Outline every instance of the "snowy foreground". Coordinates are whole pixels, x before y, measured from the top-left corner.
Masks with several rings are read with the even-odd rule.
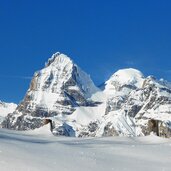
[[[112,170],[117,171],[138,171],[149,171],[153,170],[158,171],[171,171],[171,139],[163,139],[158,137],[152,136],[137,138],[114,137],[106,138],[92,138],[84,139],[60,137],[55,137],[51,135],[49,130],[47,126],[35,131],[24,132],[8,131],[10,130],[0,129],[0,171],[70,171],[108,171]]]

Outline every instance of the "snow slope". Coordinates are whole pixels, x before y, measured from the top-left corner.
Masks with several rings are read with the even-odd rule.
[[[7,114],[11,113],[16,109],[17,105],[13,103],[7,103],[0,101],[0,116],[4,117],[8,115]]]
[[[60,137],[55,137],[48,133],[47,127],[43,127],[45,128],[38,129],[34,131],[22,132],[11,131],[3,129],[0,129],[0,170],[3,171],[47,171],[51,170],[68,171],[115,171],[149,171],[153,170],[158,171],[170,171],[171,165],[171,139],[163,139],[158,137],[152,136],[137,138],[116,137],[104,138],[88,138],[84,139]]]
[[[0,101],[0,124],[3,120],[5,116],[6,118],[7,114],[14,112],[17,106],[16,104],[12,103],[7,103]]]

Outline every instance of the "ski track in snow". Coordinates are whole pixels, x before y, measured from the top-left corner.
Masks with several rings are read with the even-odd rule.
[[[48,125],[43,128],[34,131],[22,132],[13,131],[2,129],[0,129],[0,171],[47,171],[51,170],[66,171],[108,171],[112,170],[117,171],[145,171],[143,170],[149,171],[153,170],[158,171],[170,171],[171,165],[171,139],[163,139],[158,137],[152,136],[136,138],[116,137],[90,138],[75,138],[59,137],[55,137],[50,133]]]

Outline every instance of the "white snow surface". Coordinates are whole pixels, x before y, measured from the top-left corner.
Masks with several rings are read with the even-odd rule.
[[[117,93],[116,87],[114,86],[118,85],[120,87],[123,85],[132,85],[138,87],[136,88],[141,88],[143,84],[144,78],[143,74],[138,70],[132,68],[128,68],[126,69],[121,69],[114,73],[105,84],[106,86],[105,85],[105,89],[104,91],[108,94],[113,94]]]
[[[0,124],[3,120],[5,116],[6,118],[7,114],[14,112],[17,106],[16,104],[12,103],[7,103],[0,101]]]
[[[4,117],[8,114],[11,113],[16,109],[17,105],[13,103],[7,103],[0,101],[0,116]]]
[[[170,171],[171,165],[171,139],[163,139],[152,135],[147,137],[136,138],[120,137],[86,138],[78,139],[80,138],[53,137],[50,133],[48,126],[33,131],[23,132],[19,132],[2,129],[0,129],[0,171],[46,171],[52,170],[65,171],[136,171],[149,171],[153,170],[158,171]]]

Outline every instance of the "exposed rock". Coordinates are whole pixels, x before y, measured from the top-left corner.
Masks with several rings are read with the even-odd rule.
[[[108,123],[107,124],[104,128],[104,131],[103,136],[119,136],[119,134],[112,125],[112,123],[110,122]]]

